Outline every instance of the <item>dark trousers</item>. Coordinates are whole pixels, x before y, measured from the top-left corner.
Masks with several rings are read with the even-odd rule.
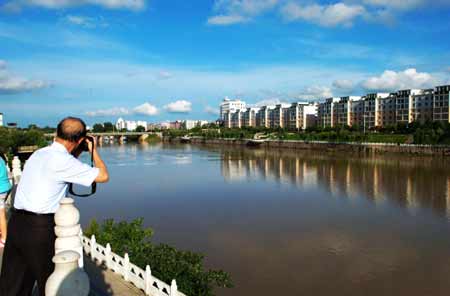
[[[35,281],[37,286],[40,296],[45,296],[45,286],[47,279],[54,270],[54,265],[52,261],[55,252],[54,245],[56,238],[54,232],[54,215],[35,215],[13,212],[8,224],[8,236],[3,255],[3,259],[0,280],[0,295],[5,296],[27,296],[31,295]]]

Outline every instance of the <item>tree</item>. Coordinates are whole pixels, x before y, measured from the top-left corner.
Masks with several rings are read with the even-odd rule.
[[[146,131],[145,127],[141,126],[137,126],[135,130],[137,132],[145,132]]]
[[[92,131],[96,133],[103,132],[105,131],[103,125],[98,123],[97,123],[93,125],[93,127]]]
[[[142,218],[127,222],[116,222],[112,219],[105,220],[101,226],[93,219],[84,233],[89,237],[94,234],[98,243],[105,245],[109,243],[115,253],[122,254],[129,253],[130,261],[145,270],[146,265],[150,265],[153,275],[165,282],[170,283],[172,279],[176,279],[180,291],[187,295],[194,296],[212,296],[214,287],[232,287],[231,279],[229,275],[223,271],[209,270],[205,270],[203,261],[204,255],[188,251],[181,251],[165,244],[160,244],[156,245],[151,242],[153,232],[152,228],[143,228],[143,219]]]
[[[106,122],[103,124],[103,128],[104,132],[110,132],[114,131],[114,125],[110,122]]]

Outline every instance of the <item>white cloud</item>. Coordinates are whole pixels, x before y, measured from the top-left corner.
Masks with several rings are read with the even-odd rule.
[[[206,106],[204,110],[204,112],[205,112],[211,115],[219,115],[220,113],[219,109],[217,108],[212,107],[210,106]]]
[[[98,110],[94,111],[89,111],[85,113],[88,116],[93,117],[114,116],[121,116],[130,114],[130,112],[128,109],[121,107],[114,107],[114,108]]]
[[[321,5],[317,4],[305,5],[304,6],[294,2],[289,2],[281,8],[281,14],[284,19],[288,21],[295,21],[302,20],[328,27],[332,27],[341,25],[346,26],[351,26],[356,18],[366,15],[366,9],[361,5],[348,5],[344,3],[339,3],[327,5]]]
[[[249,18],[238,15],[219,15],[208,18],[207,23],[210,25],[230,25],[234,24],[243,23],[250,21],[250,19]]]
[[[353,83],[351,80],[345,79],[337,79],[339,80],[335,80],[332,85],[333,85],[334,88],[344,90],[349,90],[353,89],[354,84]]]
[[[174,113],[189,113],[192,109],[192,103],[188,101],[184,100],[179,100],[168,104],[164,106],[164,108],[167,112]]]
[[[216,0],[214,4],[214,10],[216,14],[208,19],[207,23],[211,25],[229,25],[248,22],[254,17],[274,8],[279,2],[279,0]]]
[[[302,99],[319,99],[328,98],[333,96],[333,94],[330,88],[323,86],[314,85],[307,87],[302,91],[296,95],[297,98]]]
[[[87,28],[106,27],[109,25],[101,18],[94,18],[85,16],[77,15],[68,15],[63,19],[69,24],[81,26]]]
[[[281,101],[279,98],[269,98],[256,102],[255,104],[251,104],[250,107],[256,107],[269,106],[273,106],[279,104],[287,104],[288,102]]]
[[[146,0],[12,0],[1,6],[5,9],[19,11],[22,7],[29,6],[34,6],[41,7],[49,9],[64,9],[78,6],[87,5],[93,5],[102,7],[108,9],[125,9],[129,10],[138,11],[145,9],[146,5]]]
[[[372,91],[394,91],[403,89],[416,88],[423,88],[432,87],[436,83],[436,79],[430,74],[425,72],[419,73],[415,68],[411,68],[405,70],[401,72],[397,72],[389,70],[384,71],[380,76],[375,77],[371,77],[361,83],[362,87],[367,90]]]
[[[166,71],[160,71],[157,75],[156,79],[157,78],[159,80],[164,80],[172,78],[173,76],[170,72]]]
[[[241,15],[254,16],[262,13],[274,7],[279,3],[279,0],[216,0],[214,4],[214,11],[222,11],[228,14],[236,14]]]
[[[157,115],[159,112],[158,108],[157,108],[153,105],[148,102],[134,108],[133,111],[134,114],[144,115],[151,116]]]
[[[85,112],[86,115],[92,117],[118,116],[133,115],[133,114],[150,116],[157,115],[159,111],[156,107],[147,102],[134,108],[130,109],[122,107],[115,107],[108,109],[102,109],[94,111],[91,111]]]
[[[0,60],[0,95],[5,94],[11,94],[31,91],[48,87],[50,84],[42,80],[33,80],[20,77],[15,75],[8,70],[8,66],[5,60]]]

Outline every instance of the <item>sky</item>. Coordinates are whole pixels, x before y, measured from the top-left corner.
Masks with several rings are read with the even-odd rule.
[[[119,116],[129,120],[145,120],[149,122],[183,119],[213,120],[217,118],[219,106],[224,97],[239,98],[253,105],[323,99],[330,96],[359,95],[375,92],[388,92],[410,88],[428,88],[438,85],[450,84],[450,0],[190,0],[0,0],[0,110],[6,122],[16,122],[21,126],[32,124],[55,126],[59,120],[69,115],[83,118],[90,125],[96,122],[116,121]]]

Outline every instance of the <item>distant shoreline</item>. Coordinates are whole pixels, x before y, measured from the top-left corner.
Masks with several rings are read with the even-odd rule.
[[[450,146],[444,145],[427,145],[405,144],[379,143],[336,142],[318,141],[288,140],[266,140],[260,143],[256,143],[249,139],[208,139],[200,137],[194,137],[189,140],[193,144],[231,145],[250,147],[258,147],[268,149],[283,149],[306,150],[314,150],[334,152],[345,152],[369,154],[382,154],[391,153],[402,154],[435,156],[444,157],[450,157]],[[164,142],[181,142],[181,138],[164,138]]]

